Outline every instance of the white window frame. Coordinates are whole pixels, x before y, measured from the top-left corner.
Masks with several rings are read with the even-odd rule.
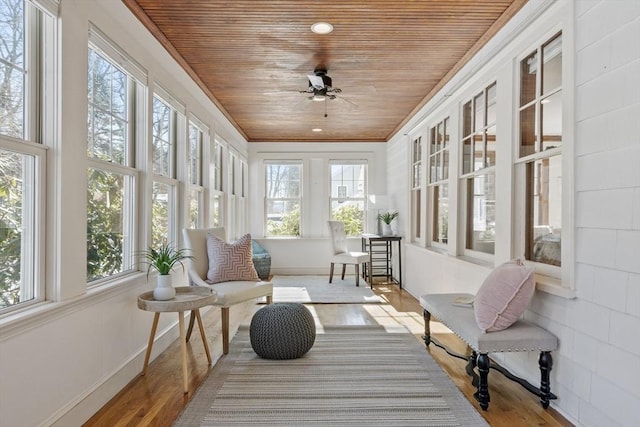
[[[574,259],[573,203],[574,183],[572,176],[574,151],[574,82],[573,37],[568,29],[557,26],[542,36],[514,61],[514,75],[517,82],[517,94],[520,94],[520,62],[537,50],[541,61],[540,48],[554,38],[558,33],[562,32],[562,134],[563,144],[559,147],[529,155],[519,159],[520,137],[520,102],[519,97],[515,100],[514,111],[514,185],[514,189],[526,189],[525,167],[528,162],[561,154],[562,174],[562,196],[561,267],[553,266],[525,260],[526,264],[534,267],[536,272],[536,281],[538,289],[552,294],[570,298],[575,296],[573,263]],[[516,191],[513,201],[514,211],[514,234],[513,257],[520,257],[524,259],[525,227],[524,223],[526,198],[525,191]],[[539,103],[540,95],[536,92],[536,97]],[[537,83],[536,90],[540,89]]]
[[[149,172],[152,178],[151,186],[156,183],[165,185],[169,187],[168,214],[168,226],[166,243],[178,246],[179,238],[178,228],[180,207],[180,196],[179,192],[180,180],[176,177],[185,175],[184,170],[184,161],[180,161],[182,157],[178,158],[178,153],[186,144],[186,108],[183,104],[156,83],[154,87],[150,108],[150,117],[153,117],[153,99],[157,98],[171,109],[170,142],[169,176],[155,173],[153,165],[154,133],[153,125],[150,133],[149,144],[150,159],[149,163]],[[153,212],[150,208],[149,225],[149,239],[148,244],[153,244]],[[152,186],[149,190],[151,203]]]
[[[437,206],[436,191],[439,193],[443,186],[447,186],[448,192],[451,193],[451,183],[449,177],[449,171],[451,163],[451,141],[443,141],[444,146],[434,150],[433,145],[434,134],[437,138],[437,129],[441,124],[445,130],[444,135],[448,134],[451,139],[450,117],[446,116],[437,121],[433,125],[428,127],[428,154],[427,169],[428,167],[427,187],[429,206],[428,215],[427,240],[431,247],[446,251],[451,243],[451,224],[448,224],[447,243],[434,240],[436,221]],[[437,163],[440,169],[436,168],[436,172],[432,171],[432,158],[438,157]],[[443,166],[445,154],[447,158],[446,168]],[[453,207],[449,205],[449,213]],[[438,175],[437,171],[441,171]]]
[[[125,144],[126,159],[124,165],[88,157],[87,162],[88,169],[98,169],[110,173],[122,175],[124,179],[124,189],[126,196],[123,202],[123,255],[123,267],[121,272],[93,280],[87,283],[87,287],[95,287],[124,276],[136,273],[135,266],[134,254],[137,249],[138,237],[138,227],[135,219],[140,211],[139,200],[139,184],[140,169],[136,166],[140,163],[136,157],[139,141],[144,141],[145,130],[143,126],[138,126],[141,117],[146,117],[146,111],[145,100],[147,92],[147,80],[146,71],[96,27],[90,23],[89,30],[89,48],[127,76],[128,83],[127,116],[128,121],[127,140]]]
[[[269,201],[274,200],[289,202],[293,202],[297,201],[300,211],[299,236],[291,235],[284,236],[281,237],[295,238],[303,237],[303,220],[304,210],[303,203],[304,199],[305,171],[304,162],[301,160],[264,160],[263,163],[262,174],[264,186],[263,229],[264,230],[263,235],[270,238],[277,238],[282,236],[279,235],[271,235],[267,233],[268,229],[267,225],[268,217],[267,218]],[[267,169],[268,165],[298,165],[300,168],[300,190],[297,198],[272,198],[268,197],[267,190],[268,186]]]
[[[26,171],[33,188],[26,189],[27,195],[23,194],[23,222],[28,223],[31,231],[30,235],[22,236],[20,261],[21,265],[21,279],[20,288],[25,290],[27,294],[19,303],[0,309],[0,315],[24,310],[49,298],[45,274],[45,235],[49,232],[46,228],[47,208],[47,192],[53,190],[47,186],[47,163],[52,160],[48,155],[48,146],[56,140],[56,114],[54,108],[57,103],[57,69],[58,47],[56,42],[58,30],[58,2],[33,0],[24,0],[24,62],[25,73],[23,99],[23,133],[21,138],[14,137],[0,134],[0,149],[33,158],[31,170]]]
[[[206,177],[206,172],[204,167],[205,151],[209,144],[209,131],[208,127],[195,117],[190,115],[188,126],[188,135],[186,147],[187,166],[185,199],[185,222],[189,227],[202,228],[205,226],[205,220],[206,216],[205,205],[206,189],[203,183],[207,182]],[[191,136],[191,129],[195,129],[197,133],[197,149],[199,156],[195,159],[196,171],[192,170],[193,161],[191,153],[191,147],[193,142]],[[196,224],[191,224],[191,203],[193,194],[196,194],[197,210],[197,217]],[[193,176],[194,172],[196,176]]]
[[[358,203],[363,203],[363,216],[361,233],[367,232],[368,216],[369,207],[368,204],[368,163],[366,159],[358,160],[339,160],[333,159],[328,161],[328,182],[329,206],[328,204],[329,214],[329,218],[333,221],[332,207],[334,202],[343,202],[352,201]],[[364,193],[362,197],[354,197],[353,195],[349,195],[334,197],[332,195],[333,181],[333,177],[331,172],[332,166],[340,166],[343,165],[359,165],[364,167],[364,178],[363,183],[364,187],[363,191]]]
[[[410,158],[411,170],[410,177],[411,189],[410,193],[411,215],[411,242],[424,245],[425,236],[424,207],[424,199],[427,195],[426,187],[425,160],[426,151],[424,142],[428,139],[424,135],[421,134],[409,137],[411,143]]]
[[[216,136],[209,144],[210,148],[209,167],[210,172],[208,181],[210,186],[209,207],[209,224],[214,227],[224,227],[226,216],[225,211],[226,207],[224,187],[225,180],[223,178],[225,151],[226,142],[223,141]]]
[[[461,104],[461,116],[462,122],[460,140],[460,191],[458,199],[461,209],[458,209],[459,214],[460,239],[459,243],[460,251],[463,255],[493,263],[495,256],[496,239],[494,236],[494,252],[490,253],[468,249],[468,218],[474,206],[468,202],[469,198],[469,183],[482,176],[494,175],[494,197],[495,195],[495,186],[496,168],[495,159],[493,164],[488,163],[488,150],[487,131],[494,127],[494,136],[498,135],[495,131],[497,124],[497,83],[495,80],[484,86],[482,90],[474,92],[472,96]],[[477,168],[471,164],[471,170],[465,172],[464,168],[465,154],[464,146],[466,141],[471,141],[470,161],[475,161],[475,143],[480,133],[482,137],[483,151],[483,165]],[[496,92],[494,99],[494,121],[489,121],[487,116],[488,108],[488,93],[492,87]],[[464,135],[465,106],[470,103],[471,108],[470,127],[470,134]],[[482,123],[478,128],[476,124],[476,100],[482,95]],[[497,145],[497,140],[493,142],[495,149]]]

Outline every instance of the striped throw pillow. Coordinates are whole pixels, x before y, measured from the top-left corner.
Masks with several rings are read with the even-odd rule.
[[[232,243],[228,243],[211,234],[207,235],[207,249],[209,261],[209,269],[207,275],[207,282],[212,284],[229,281],[260,281],[259,277],[255,269],[252,257],[252,253],[251,234],[246,234],[236,241]]]

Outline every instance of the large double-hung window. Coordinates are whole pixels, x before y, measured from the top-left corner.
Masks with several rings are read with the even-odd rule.
[[[449,119],[448,117],[430,129],[429,166],[429,188],[431,195],[431,241],[434,246],[443,246],[448,243],[449,227],[449,186],[448,181],[449,159],[449,146],[450,140]]]
[[[302,161],[292,161],[290,162],[266,162],[265,167],[265,181],[266,187],[265,192],[266,236],[300,236],[300,211],[302,196]]]
[[[558,33],[525,57],[520,63],[519,131],[519,142],[516,165],[522,187],[522,197],[517,206],[522,212],[522,224],[518,225],[525,231],[517,249],[523,252],[527,260],[556,267],[561,266],[562,204],[562,110],[562,34]]]
[[[88,127],[87,150],[88,161],[87,200],[87,280],[91,285],[107,278],[132,272],[134,267],[136,202],[138,198],[137,183],[139,171],[136,167],[135,150],[140,130],[135,125],[137,117],[144,108],[142,103],[146,92],[146,77],[144,71],[113,44],[96,27],[90,27],[90,43],[88,53]]]
[[[187,196],[188,218],[188,224],[190,228],[200,228],[204,226],[204,198],[205,192],[204,181],[203,160],[204,148],[208,141],[208,128],[195,118],[189,120],[188,130],[187,159]]]
[[[422,236],[421,222],[422,202],[422,185],[423,175],[422,152],[422,137],[418,135],[412,142],[411,162],[412,166],[411,179],[411,213],[412,217],[411,228],[412,233],[411,237],[411,241],[419,241]]]
[[[494,82],[463,105],[462,148],[462,190],[466,197],[464,204],[466,213],[464,225],[465,233],[465,249],[494,255],[495,247],[495,179],[496,145],[496,84]]]
[[[54,138],[52,112],[47,103],[54,103],[54,63],[57,8],[55,4],[14,0],[5,0],[0,3],[0,108],[0,312],[16,309],[45,299],[44,272],[44,237],[46,144],[50,144]]]
[[[366,222],[367,200],[367,163],[363,161],[342,161],[330,161],[330,186],[331,192],[330,199],[331,219],[340,221],[345,224],[345,231],[347,235],[359,235],[363,233]]]
[[[152,161],[152,190],[151,207],[152,211],[151,224],[152,242],[153,248],[165,244],[176,244],[177,240],[178,206],[177,208],[179,182],[177,178],[177,162],[176,162],[178,139],[184,132],[185,108],[166,93],[157,87],[153,97],[152,114],[152,141],[151,145]]]

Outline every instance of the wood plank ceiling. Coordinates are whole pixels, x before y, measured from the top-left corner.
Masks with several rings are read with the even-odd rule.
[[[272,141],[304,141],[337,142],[357,141],[386,142],[431,98],[522,6],[527,0],[361,0],[274,0],[122,0],[128,7],[190,74],[249,142]],[[333,87],[341,90],[332,101],[316,102],[309,99],[307,78],[317,68],[325,68],[333,81]],[[310,32],[310,26],[320,20],[334,25],[334,31],[326,36]],[[323,132],[312,132],[319,127]]]

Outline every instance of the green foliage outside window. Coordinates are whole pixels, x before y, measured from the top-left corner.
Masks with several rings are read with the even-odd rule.
[[[0,150],[0,276],[0,308],[12,306],[20,302],[21,249],[22,211],[22,181],[16,178],[21,175],[21,161],[18,155]]]
[[[345,205],[340,207],[333,212],[333,218],[344,223],[345,227],[345,231],[347,235],[359,235],[363,233],[364,212],[356,205],[351,204],[349,205]]]
[[[91,281],[106,277],[122,271],[123,261],[123,176],[96,169],[89,169],[87,204],[87,281]]]
[[[267,220],[267,234],[271,236],[300,236],[300,210],[297,206],[291,211],[287,212],[282,215],[282,219],[278,221],[274,220]]]

